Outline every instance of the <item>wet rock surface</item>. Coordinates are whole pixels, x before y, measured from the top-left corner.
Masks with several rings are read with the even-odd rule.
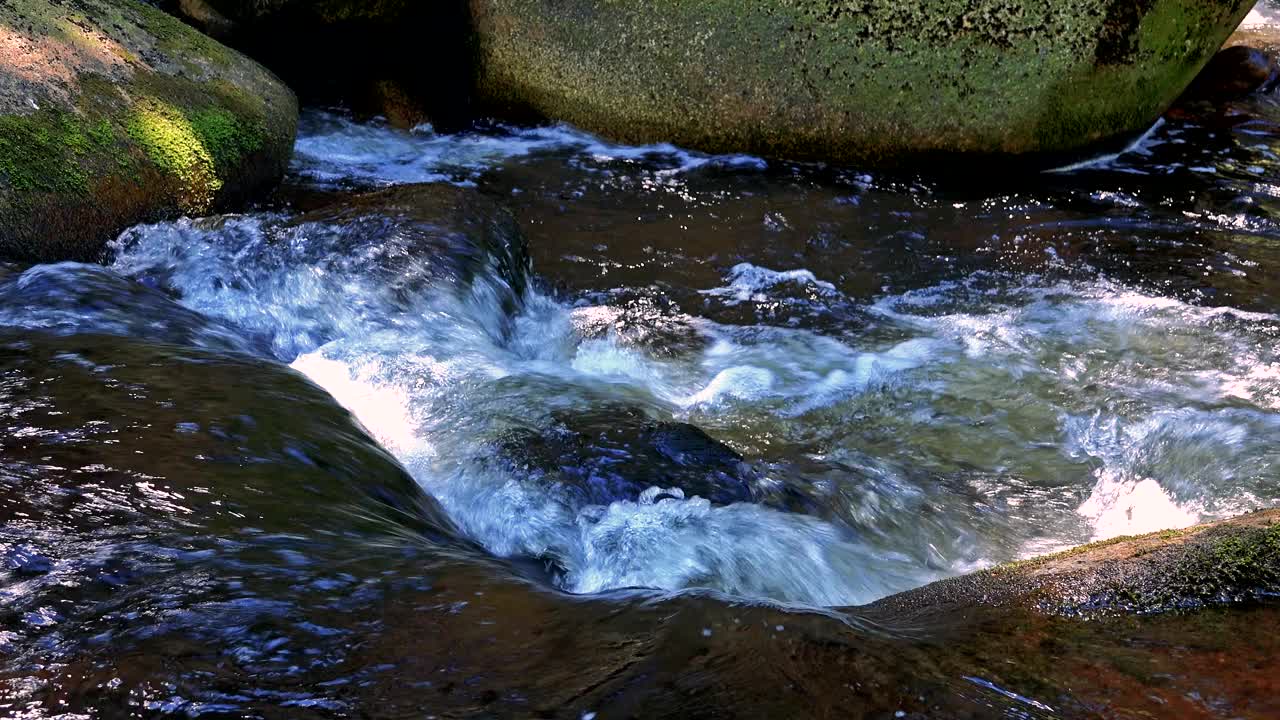
[[[873,607],[896,613],[944,612],[950,608],[982,605],[995,607],[1024,606],[1048,613],[1072,615],[1103,613],[1152,613],[1213,604],[1270,598],[1280,592],[1280,510],[1262,511],[1212,525],[1162,532],[1136,538],[1124,537],[929,585],[919,590],[880,600]]]
[[[0,249],[7,257],[44,260],[95,260],[103,245],[125,227],[138,222],[242,206],[277,184],[286,169],[296,130],[297,108],[293,94],[265,69],[151,7],[127,0],[89,0],[61,3],[13,0],[0,5],[0,230]]]
[[[754,473],[742,456],[691,424],[651,420],[641,411],[625,408],[603,408],[591,413],[558,413],[549,427],[536,432],[516,430],[503,439],[499,449],[505,461],[539,475],[542,481],[565,493],[567,501],[576,506],[605,505],[617,500],[633,500],[651,488],[705,498],[718,505],[752,501],[750,481]]]
[[[1277,231],[1275,107],[1264,93],[1239,101],[1247,120],[1219,130],[1174,117],[1133,152],[1070,172],[965,184],[608,143],[568,128],[494,128],[456,136],[396,132],[331,116],[307,124],[291,189],[271,211],[137,226],[111,247],[110,265],[0,266],[0,653],[0,714],[20,716],[392,717],[1102,717],[1275,718],[1277,623],[1274,510],[1218,525],[1122,540],[922,587],[926,582],[1104,537],[1228,517],[1280,499]],[[366,190],[429,179],[479,186]],[[650,480],[701,492],[646,494]]]
[[[356,195],[338,194],[330,204],[314,208],[289,220],[293,227],[339,227],[352,238],[348,241],[353,250],[391,241],[398,249],[386,255],[390,265],[379,269],[398,292],[413,293],[413,277],[424,270],[436,276],[432,282],[450,282],[463,288],[487,272],[507,286],[506,311],[511,313],[525,292],[530,273],[527,245],[513,216],[500,202],[470,189],[442,183],[405,185]],[[417,273],[396,263],[420,266]]]
[[[1262,92],[1274,87],[1280,76],[1280,65],[1275,58],[1263,50],[1242,45],[1235,45],[1219,51],[1210,61],[1183,95],[1179,102],[1221,102],[1240,99],[1256,92]]]

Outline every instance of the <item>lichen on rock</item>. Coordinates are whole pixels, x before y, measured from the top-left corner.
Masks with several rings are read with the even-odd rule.
[[[1253,0],[1078,0],[1072,3],[1037,0],[774,0],[746,4],[724,0],[638,0],[632,3],[585,0],[470,0],[478,49],[476,101],[500,116],[522,113],[564,120],[626,142],[668,141],[713,152],[736,152],[907,167],[977,155],[1053,159],[1146,129],[1190,81],[1250,8]]]

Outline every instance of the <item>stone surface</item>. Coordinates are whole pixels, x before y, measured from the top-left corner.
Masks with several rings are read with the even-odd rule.
[[[119,230],[141,221],[183,214],[201,214],[242,204],[276,184],[287,167],[296,130],[297,108],[293,94],[266,70],[151,7],[129,0],[6,0],[0,3],[0,253],[33,260],[92,259]]]
[[[1280,591],[1280,509],[1272,509],[1185,530],[1171,530],[1138,537],[1123,537],[942,582],[887,598],[868,607],[878,611],[888,611],[899,617],[910,612],[938,613],[965,607],[1021,607],[1054,614],[1070,614],[1117,611],[1146,613],[1273,596]]]
[[[1060,155],[1145,130],[1188,84],[1253,5],[1252,0],[1083,0],[1066,4],[1011,0],[900,2],[896,0],[773,0],[748,6],[723,0],[638,0],[630,3],[589,0],[470,0],[478,52],[476,101],[496,114],[546,116],[629,142],[667,141],[704,150],[855,162],[886,166],[915,165],[954,155]]]
[[[1182,100],[1202,100],[1212,102],[1220,102],[1238,99],[1272,86],[1280,75],[1280,67],[1274,58],[1261,50],[1244,45],[1233,45],[1217,53],[1184,94]]]
[[[691,424],[650,419],[639,408],[608,406],[592,411],[553,411],[550,427],[538,429],[516,428],[505,434],[493,449],[500,465],[508,465],[529,476],[533,483],[557,487],[556,497],[579,510],[590,505],[606,506],[615,501],[633,501],[650,488],[657,487],[668,493],[677,489],[687,497],[699,496],[719,505],[753,501],[750,483],[754,472],[739,454]]]

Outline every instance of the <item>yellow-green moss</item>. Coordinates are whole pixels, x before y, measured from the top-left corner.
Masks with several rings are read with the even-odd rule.
[[[261,149],[264,143],[262,132],[257,126],[220,107],[212,107],[186,112],[158,100],[153,100],[139,106],[129,120],[128,133],[141,147],[153,163],[180,183],[182,200],[185,211],[194,212],[207,210],[229,174],[233,173],[245,157]]]
[[[149,158],[167,174],[177,179],[181,185],[181,200],[186,211],[198,211],[208,207],[223,184],[218,174],[215,159],[190,121],[182,112],[163,102],[153,101],[139,106],[127,125],[129,134],[146,153]]]
[[[191,127],[213,159],[219,171],[227,171],[237,166],[243,158],[261,149],[264,141],[261,130],[251,122],[239,118],[228,110],[218,107],[214,107],[196,111],[190,115]]]
[[[44,110],[31,115],[19,116],[0,116],[0,178],[18,192],[43,191],[80,192],[87,188],[88,176],[81,163],[84,156],[98,140],[93,128],[85,128],[75,115],[57,110]]]

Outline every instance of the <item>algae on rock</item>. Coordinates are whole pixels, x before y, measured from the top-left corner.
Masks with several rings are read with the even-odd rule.
[[[928,0],[920,3],[895,0],[768,0],[754,4],[716,0],[470,0],[478,55],[476,100],[498,114],[524,113],[562,120],[628,142],[668,141],[704,150],[903,166],[968,155],[1060,155],[1145,130],[1180,93],[1253,5],[1254,0]]]
[[[130,224],[182,214],[201,214],[242,204],[276,184],[287,168],[296,129],[297,105],[292,93],[264,68],[155,9],[132,0],[77,0],[58,4],[40,0],[6,0],[0,6],[0,116],[0,249],[6,256],[36,260],[92,259],[113,236]]]

